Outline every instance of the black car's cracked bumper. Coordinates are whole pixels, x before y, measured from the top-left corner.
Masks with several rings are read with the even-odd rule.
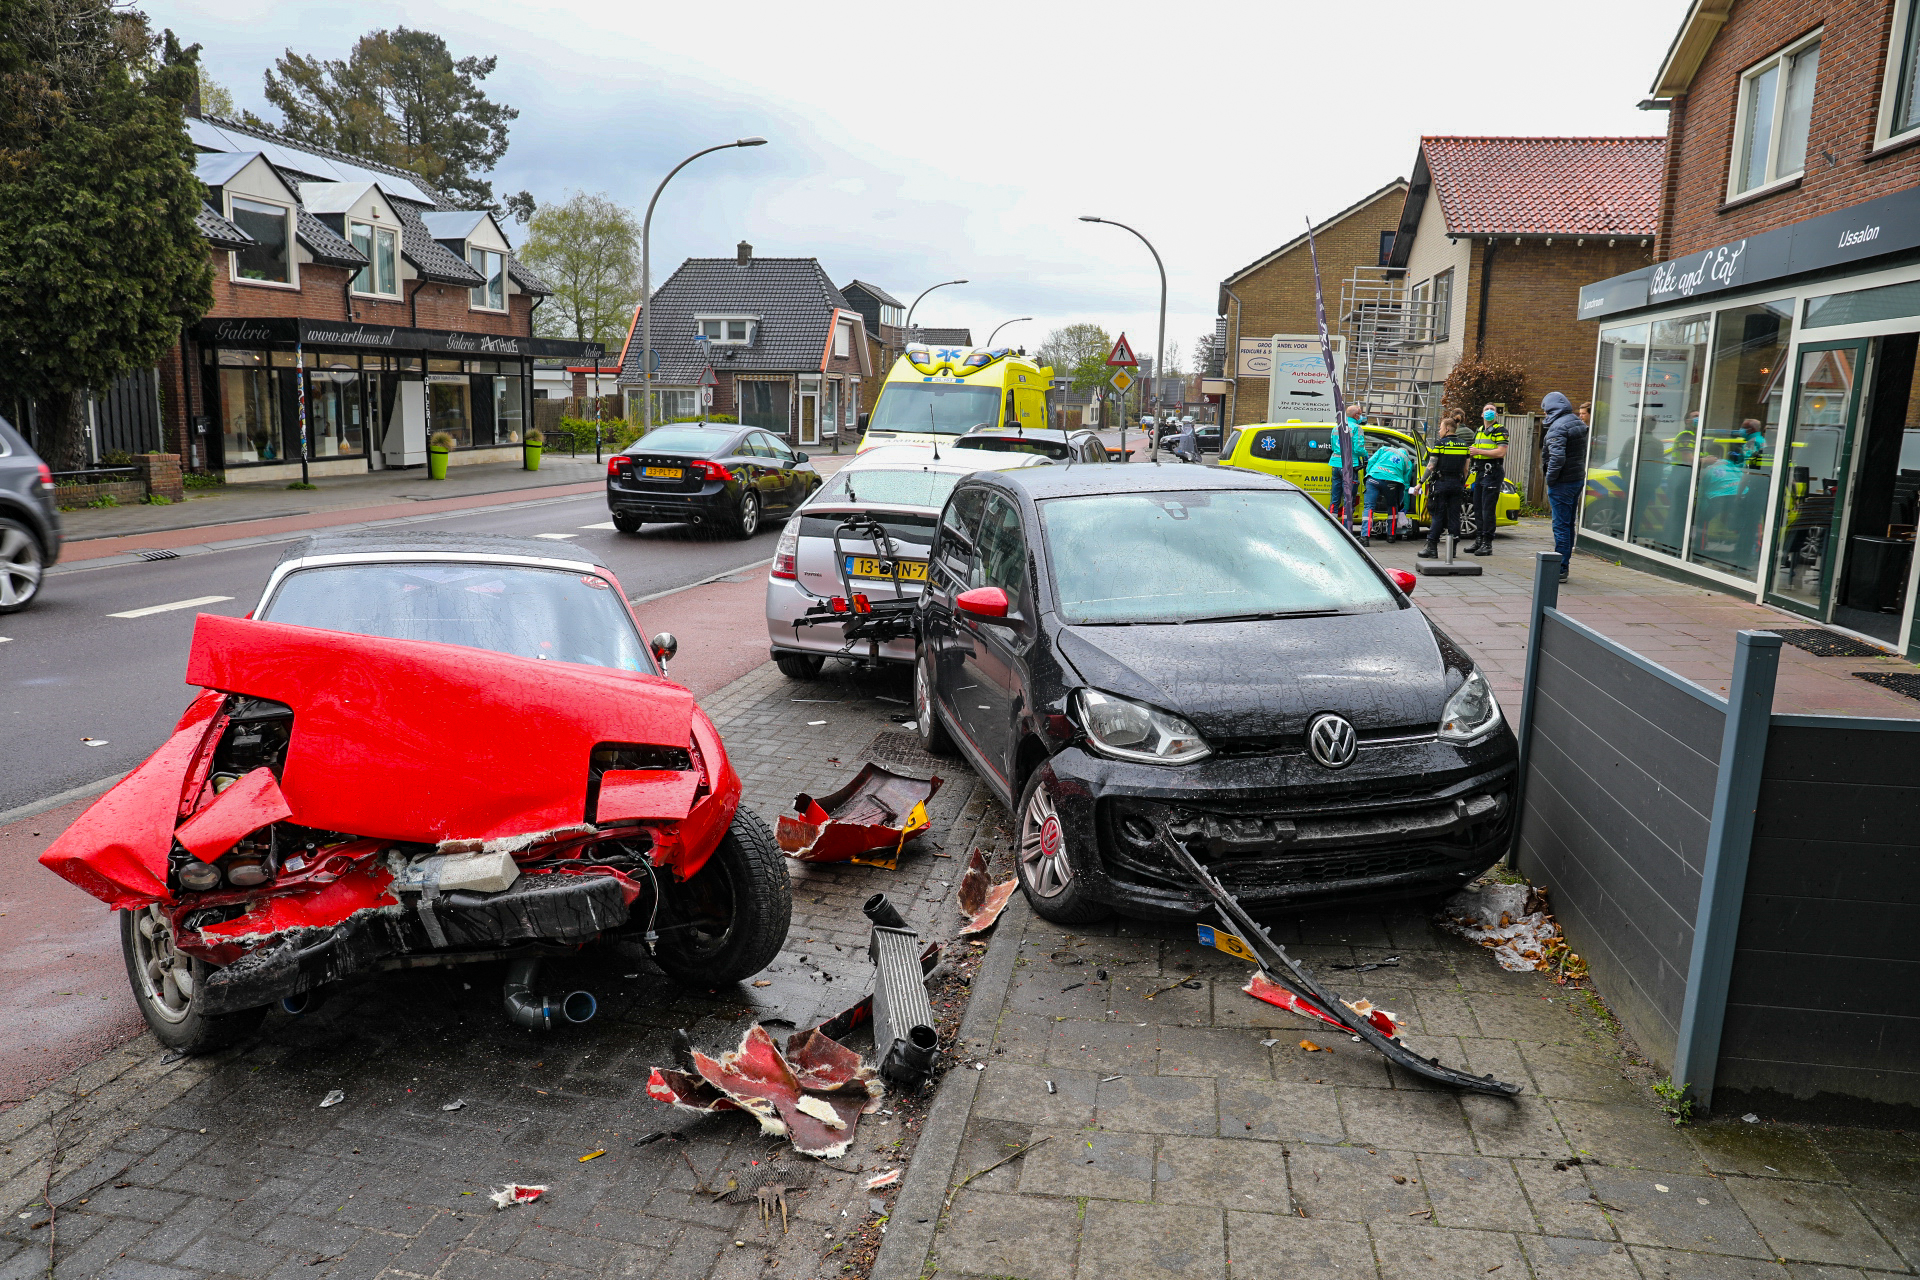
[[[1135,917],[1194,918],[1210,909],[1206,897],[1156,847],[1162,829],[1177,835],[1246,906],[1256,910],[1437,893],[1468,882],[1507,851],[1514,826],[1515,739],[1504,727],[1481,743],[1464,747],[1433,740],[1363,749],[1355,763],[1339,773],[1322,769],[1304,754],[1210,758],[1194,765],[1169,768],[1109,760],[1073,745],[1046,762],[1073,869],[1089,895]]]

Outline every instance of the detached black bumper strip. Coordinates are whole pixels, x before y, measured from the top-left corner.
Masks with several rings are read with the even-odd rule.
[[[1418,1075],[1459,1088],[1508,1097],[1520,1094],[1520,1086],[1496,1080],[1493,1076],[1476,1077],[1422,1057],[1381,1033],[1369,1020],[1355,1013],[1334,994],[1324,989],[1277,944],[1212,874],[1188,851],[1183,842],[1163,831],[1159,841],[1173,859],[1212,899],[1229,930],[1240,935],[1257,953],[1262,972],[1283,984],[1359,1038],[1373,1046],[1395,1064]]]

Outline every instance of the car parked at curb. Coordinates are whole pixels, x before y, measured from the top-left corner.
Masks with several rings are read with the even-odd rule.
[[[741,539],[754,537],[766,518],[783,518],[804,503],[822,481],[806,455],[767,431],[727,423],[673,423],[656,428],[607,460],[607,499],[614,526],[622,533],[635,533],[647,522],[678,523],[718,527]]]
[[[26,608],[40,592],[46,570],[58,560],[63,538],[52,473],[27,442],[4,418],[0,418],[0,615]]]
[[[1017,426],[1012,428],[981,429],[970,432],[952,441],[953,448],[1037,454],[1056,462],[1105,463],[1111,460],[1107,449],[1095,432],[1086,429],[1060,430],[1045,428],[1026,429]]]
[[[886,605],[895,600],[916,601],[925,579],[928,552],[945,498],[961,478],[983,470],[1014,471],[1049,465],[1049,459],[1040,454],[898,444],[869,449],[844,465],[787,524],[778,543],[768,579],[766,609],[771,655],[779,669],[792,679],[813,679],[830,655],[874,664],[911,665],[915,656],[910,613],[890,620]],[[830,604],[836,597],[846,604],[857,594],[882,603],[880,618],[848,608],[836,614]]]
[[[125,964],[136,1002],[159,1041],[180,1052],[207,1052],[252,1032],[273,1003],[299,1013],[345,981],[391,968],[507,961],[502,997],[508,1020],[533,1031],[593,1016],[592,994],[541,995],[538,964],[598,941],[647,954],[669,975],[704,988],[744,979],[768,965],[786,939],[792,902],[784,860],[763,820],[740,803],[741,785],[713,723],[663,667],[678,645],[667,634],[646,642],[615,576],[573,546],[486,535],[363,532],[317,536],[292,548],[271,573],[257,608],[244,619],[200,615],[185,676],[199,691],[166,743],[83,813],[40,857],[43,865],[119,912]]]
[[[1381,569],[1308,493],[1287,482],[1234,468],[1129,466],[972,474],[953,489],[931,550],[915,676],[915,724],[929,752],[962,752],[1016,817],[1018,881],[1038,915],[1062,923],[1094,921],[1114,910],[1142,917],[1195,918],[1209,902],[1165,854],[1162,837],[1177,838],[1253,911],[1324,902],[1452,892],[1503,854],[1513,832],[1516,744],[1485,674],[1408,599],[1414,575]]]

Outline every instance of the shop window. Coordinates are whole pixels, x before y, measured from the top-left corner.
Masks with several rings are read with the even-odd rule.
[[[310,446],[314,459],[364,454],[366,437],[360,375],[354,364],[335,363],[334,367],[323,367],[310,374],[307,415]]]
[[[1630,498],[1630,539],[1638,545],[1674,557],[1682,556],[1696,460],[1701,451],[1701,396],[1708,358],[1708,314],[1654,321],[1637,397],[1640,403],[1636,467]]]
[[[255,246],[232,253],[233,277],[238,280],[266,283],[293,283],[291,255],[292,231],[292,212],[287,207],[235,196],[231,198],[231,220],[257,242]]]
[[[1827,327],[1871,322],[1920,315],[1920,280],[1810,298],[1806,303],[1803,328],[1809,330]]]
[[[439,375],[429,374],[428,378],[429,406],[429,435],[444,432],[453,439],[453,447],[462,449],[472,447],[473,423],[470,382],[466,376]]]
[[[355,276],[352,287],[357,293],[393,297],[399,297],[397,233],[394,229],[356,222],[350,224],[351,242],[356,249],[368,258],[368,265]]]
[[[1729,195],[1737,195],[1796,177],[1803,171],[1820,53],[1818,33],[1793,45],[1746,72],[1741,81],[1737,137]]]
[[[260,353],[223,353],[222,366],[219,370],[220,406],[224,467],[281,460],[281,420],[276,371],[265,368],[226,367],[226,355],[256,355]]]
[[[788,408],[789,385],[783,381],[749,381],[739,382],[738,389],[740,400],[740,420],[742,424],[759,428],[784,436],[789,431]]]
[[[1793,300],[1783,300],[1716,312],[1707,402],[1703,418],[1689,561],[1749,580],[1755,577],[1760,560],[1760,543],[1789,378],[1785,367],[1792,334]]]
[[[1582,517],[1583,528],[1617,539],[1624,535],[1634,446],[1637,432],[1640,389],[1645,373],[1648,326],[1644,323],[1601,331],[1589,435],[1588,471]]]
[[[525,378],[511,373],[493,378],[493,391],[495,438],[497,444],[507,445],[522,443],[525,427]]]
[[[505,286],[505,256],[499,252],[470,246],[468,253],[469,264],[483,277],[483,283],[471,289],[471,307],[475,309],[502,311],[507,309]]]
[[[1898,0],[1895,6],[1894,37],[1890,43],[1877,141],[1883,143],[1920,128],[1920,5],[1911,0]]]

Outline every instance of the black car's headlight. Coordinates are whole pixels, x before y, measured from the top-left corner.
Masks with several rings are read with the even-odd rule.
[[[1438,736],[1443,740],[1464,743],[1476,741],[1496,729],[1502,721],[1502,714],[1493,691],[1482,673],[1475,667],[1445,705],[1438,729]]]
[[[1075,692],[1076,719],[1093,747],[1102,754],[1122,760],[1169,765],[1194,762],[1212,754],[1194,727],[1182,718],[1149,705],[1083,687]]]

